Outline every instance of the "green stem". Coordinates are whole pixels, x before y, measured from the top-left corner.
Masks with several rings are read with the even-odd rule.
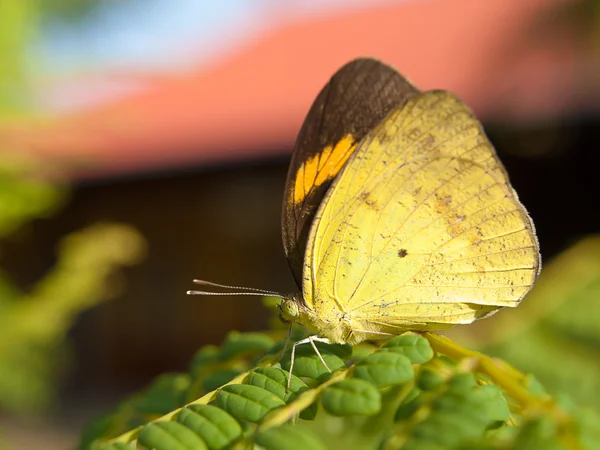
[[[152,423],[162,421],[169,421],[176,417],[184,407],[197,404],[207,404],[215,398],[218,393],[224,386],[243,383],[245,379],[253,371],[249,371],[239,375],[230,381],[224,384],[218,388],[191,402],[182,407],[172,411],[167,414],[147,423]],[[137,438],[143,426],[148,425],[144,423],[144,425],[128,431],[112,439],[102,442],[103,445],[120,442],[127,443],[131,442]]]
[[[566,415],[554,402],[549,395],[537,396],[531,393],[525,386],[525,375],[504,361],[490,357],[478,352],[470,350],[461,346],[444,336],[426,331],[423,335],[428,340],[435,351],[458,361],[468,358],[472,359],[475,363],[473,370],[486,375],[496,384],[503,389],[515,400],[519,403],[524,413],[539,413],[544,411],[554,413],[558,419],[565,419]]]
[[[275,410],[266,417],[259,427],[259,430],[264,431],[281,425],[292,419],[302,411],[307,408],[316,401],[323,390],[329,386],[338,382],[348,377],[353,368],[352,367],[335,371],[329,379],[313,389],[308,390],[299,395],[296,399],[285,406]]]

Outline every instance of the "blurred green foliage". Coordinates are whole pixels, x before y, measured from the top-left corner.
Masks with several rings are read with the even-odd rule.
[[[61,241],[56,265],[27,292],[21,291],[5,272],[0,272],[0,409],[12,412],[29,412],[47,406],[55,394],[55,383],[65,363],[65,345],[66,335],[78,313],[113,295],[119,280],[115,279],[116,269],[137,262],[143,253],[144,244],[137,232],[126,226],[114,224],[98,224],[68,236]],[[5,153],[0,166],[0,240],[33,219],[50,215],[64,198],[65,188],[41,176],[42,170],[31,162],[11,157]]]
[[[592,236],[581,240],[544,266],[542,273],[534,288],[516,310],[503,310],[493,318],[465,327],[457,328],[447,333],[468,347],[477,349],[487,354],[503,358],[526,372],[534,373],[554,393],[566,392],[579,403],[591,405],[600,411],[600,395],[597,388],[600,372],[600,237]]]

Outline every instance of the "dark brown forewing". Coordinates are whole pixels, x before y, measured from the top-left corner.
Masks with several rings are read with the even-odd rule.
[[[393,68],[374,59],[360,58],[350,62],[337,71],[315,100],[298,135],[288,173],[283,202],[282,227],[283,241],[288,261],[297,285],[301,289],[305,249],[311,224],[317,209],[330,185],[356,147],[357,143],[368,133],[393,109],[397,108],[420,91]]]

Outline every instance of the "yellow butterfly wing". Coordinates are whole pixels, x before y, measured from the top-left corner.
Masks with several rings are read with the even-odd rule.
[[[531,288],[539,272],[540,260],[537,241],[531,220],[508,181],[507,174],[473,113],[453,94],[442,91],[429,91],[415,97],[388,115],[361,143],[323,201],[312,225],[307,246],[303,276],[304,302],[308,313],[307,324],[333,341],[354,343],[384,333],[396,334],[407,329],[433,329],[460,323],[468,323],[492,313],[502,306],[515,307]]]

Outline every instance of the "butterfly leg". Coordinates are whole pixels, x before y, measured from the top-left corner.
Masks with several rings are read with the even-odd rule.
[[[320,342],[330,344],[330,340],[326,338],[321,338],[317,336],[313,335],[301,340],[294,343],[292,347],[291,355],[290,368],[287,383],[287,391],[290,391],[291,379],[295,358],[296,347],[301,344],[310,343],[320,360],[326,369],[330,372],[332,371],[328,366],[325,361],[315,344],[315,342]]]
[[[291,324],[290,323],[286,337],[285,343],[281,352],[279,356],[279,360],[281,361],[286,352],[289,345],[289,343],[291,339],[293,325]]]

